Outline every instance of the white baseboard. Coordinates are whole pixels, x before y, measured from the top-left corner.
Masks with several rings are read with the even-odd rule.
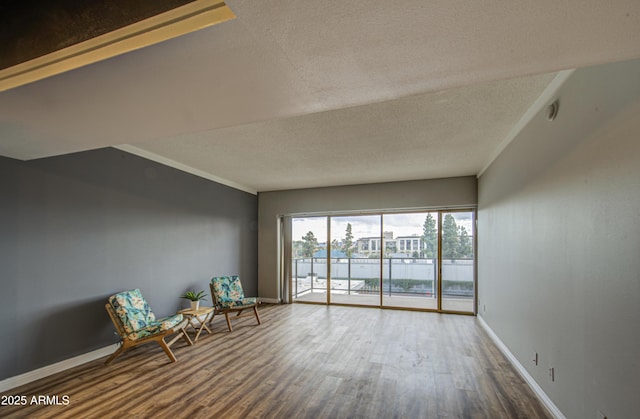
[[[111,354],[117,349],[119,344],[114,344],[109,346],[53,364],[41,368],[13,377],[8,378],[0,381],[0,392],[4,392],[11,389],[24,385],[37,380],[97,359]]]
[[[274,304],[279,304],[280,302],[280,300],[279,299],[267,298],[259,298],[259,301],[263,303]]]
[[[506,357],[538,397],[546,408],[555,419],[567,419],[563,414],[546,394],[524,367],[495,333],[481,316],[479,314],[477,317],[481,324],[492,340]]]

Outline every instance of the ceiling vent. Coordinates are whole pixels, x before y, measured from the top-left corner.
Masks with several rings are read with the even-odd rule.
[[[552,121],[556,119],[559,109],[559,102],[560,101],[556,100],[555,101],[546,107],[545,113],[547,120]]]

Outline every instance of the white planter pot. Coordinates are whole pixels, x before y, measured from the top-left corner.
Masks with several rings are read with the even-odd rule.
[[[199,307],[200,301],[190,301],[191,308],[192,310],[196,310],[200,308]]]

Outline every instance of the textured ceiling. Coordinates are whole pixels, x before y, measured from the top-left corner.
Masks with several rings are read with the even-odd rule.
[[[507,136],[514,123],[523,115],[552,79],[551,74],[533,77],[480,84],[366,105],[250,124],[179,136],[136,144],[140,148],[162,156],[169,156],[191,167],[210,173],[221,173],[238,183],[261,191],[283,189],[444,177],[477,174],[487,162],[488,157]]]
[[[435,0],[320,2],[273,0],[260,1],[228,0],[237,19],[172,40],[24,86],[0,93],[0,154],[24,160],[113,145],[132,144],[137,150],[255,191],[477,174],[540,97],[557,70],[640,57],[640,1],[585,2],[580,0],[521,2],[494,0],[482,2]]]

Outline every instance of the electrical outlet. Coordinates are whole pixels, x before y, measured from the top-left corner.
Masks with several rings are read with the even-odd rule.
[[[538,353],[536,352],[534,352],[533,359],[534,365],[538,366]]]
[[[555,380],[555,372],[553,367],[552,367],[550,368],[549,369],[549,376],[551,377],[551,381],[554,382]]]
[[[483,312],[486,312],[486,304],[483,304]]]

